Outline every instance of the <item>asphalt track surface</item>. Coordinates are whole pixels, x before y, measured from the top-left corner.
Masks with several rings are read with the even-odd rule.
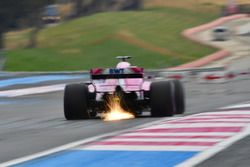
[[[59,92],[10,98],[0,98],[0,163],[36,153],[76,141],[95,136],[116,131],[134,127],[140,125],[160,119],[161,118],[155,118],[145,117],[128,120],[109,122],[104,122],[99,119],[80,121],[66,121],[63,115],[63,91]],[[248,78],[222,84],[201,84],[194,80],[191,80],[185,83],[187,103],[186,101],[187,109],[185,115],[209,111],[213,111],[217,108],[239,103],[250,101],[250,88],[249,90],[250,79]],[[249,166],[250,162],[248,157],[250,150],[249,136],[220,153],[200,164],[200,166]],[[83,80],[76,79],[68,82],[80,82]],[[20,85],[20,87],[27,87],[27,85]]]
[[[66,144],[103,134],[130,128],[161,119],[155,118],[145,117],[129,120],[110,122],[104,122],[99,119],[80,121],[66,121],[63,115],[63,91],[58,92],[9,98],[0,97],[0,163],[36,153],[60,146]],[[185,115],[210,111],[214,111],[218,108],[239,103],[250,101],[250,91],[249,86],[250,82],[250,78],[246,79],[237,79],[231,82],[222,84],[201,84],[194,80],[191,80],[185,83],[186,95],[186,100],[187,109]],[[249,157],[250,147],[250,135],[232,145],[232,146],[217,154],[197,166],[202,166],[238,167],[247,167],[250,163]],[[54,80],[45,81],[40,83],[27,83],[21,79],[21,85],[11,85],[7,87],[2,84],[1,90],[5,90],[47,85],[60,84],[65,82]],[[249,61],[236,60],[231,66],[231,70],[236,70],[240,67],[249,67]],[[11,75],[0,74],[1,79],[7,79],[16,78],[15,74]],[[237,37],[245,43],[250,39],[248,36]],[[83,82],[76,76],[74,80],[69,80],[68,83],[75,82]],[[29,76],[25,74],[21,77]]]

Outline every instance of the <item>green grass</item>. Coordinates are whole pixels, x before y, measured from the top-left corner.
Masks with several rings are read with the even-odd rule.
[[[133,60],[131,60],[132,63],[143,67],[146,63],[150,67],[166,67],[168,64],[168,59],[162,59],[162,55],[153,53],[146,50],[135,47],[117,40],[109,40],[100,45],[96,45],[89,48],[88,47],[80,48],[78,53],[62,53],[67,50],[61,51],[60,49],[56,50],[48,48],[30,49],[26,49],[11,51],[9,51],[9,57],[7,67],[10,66],[13,71],[23,70],[22,66],[25,66],[25,70],[29,71],[38,70],[48,71],[69,70],[78,70],[89,69],[95,67],[109,67],[115,65],[117,61],[114,57],[118,55],[133,55]],[[82,56],[82,52],[91,56]],[[105,53],[106,55],[104,58],[101,53]],[[21,52],[22,56],[19,56]],[[36,67],[33,67],[35,63]]]
[[[138,11],[101,13],[67,22],[61,24],[55,27],[49,27],[44,29],[39,33],[38,40],[38,47],[33,49],[28,49],[24,47],[17,47],[7,52],[7,61],[5,70],[14,71],[47,71],[70,70],[87,70],[94,67],[110,67],[116,64],[115,56],[124,55],[129,55],[133,56],[132,63],[147,68],[162,68],[180,64],[193,60],[208,54],[214,52],[214,49],[194,43],[183,38],[180,34],[183,30],[209,21],[216,18],[216,14],[203,12],[198,14],[197,11],[176,8],[157,8]],[[165,51],[161,52],[162,48]]]

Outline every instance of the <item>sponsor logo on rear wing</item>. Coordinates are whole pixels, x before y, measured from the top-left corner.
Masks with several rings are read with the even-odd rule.
[[[135,67],[133,68],[108,68],[104,69],[100,68],[92,69],[90,70],[91,78],[92,79],[112,79],[129,78],[143,78],[144,73],[144,69],[143,68]]]

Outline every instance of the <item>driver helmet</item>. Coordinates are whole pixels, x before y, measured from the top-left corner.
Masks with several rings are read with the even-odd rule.
[[[132,65],[128,62],[119,62],[116,67],[119,68],[128,68]]]

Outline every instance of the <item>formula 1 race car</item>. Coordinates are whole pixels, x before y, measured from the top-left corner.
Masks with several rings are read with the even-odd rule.
[[[179,80],[168,80],[152,81],[148,78],[144,78],[144,69],[136,66],[131,66],[127,59],[131,58],[127,56],[120,56],[116,58],[122,60],[117,64],[116,68],[99,68],[91,69],[90,71],[91,83],[79,83],[66,85],[64,95],[64,115],[67,120],[85,119],[89,119],[96,116],[99,113],[107,112],[107,109],[110,97],[116,95],[120,98],[121,107],[125,110],[130,112],[136,116],[140,115],[144,110],[150,111],[152,117],[159,117],[172,116],[175,114],[183,114],[185,110],[185,105],[184,90],[182,84]]]

